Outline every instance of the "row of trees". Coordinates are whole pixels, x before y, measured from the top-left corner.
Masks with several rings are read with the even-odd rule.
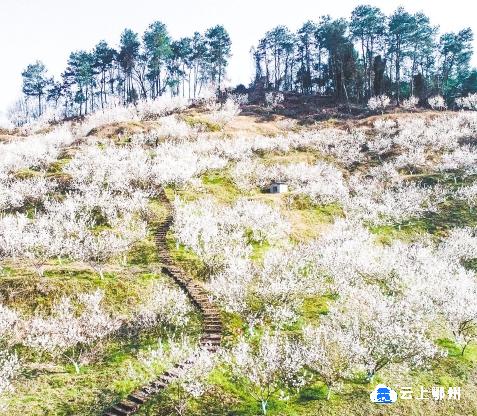
[[[428,17],[422,12],[412,14],[400,7],[388,18],[379,8],[367,5],[360,5],[354,9],[349,20],[343,18],[335,19],[324,15],[318,22],[308,21],[294,34],[285,26],[278,26],[267,32],[252,51],[255,61],[256,72],[255,81],[264,83],[266,88],[284,91],[294,91],[306,94],[317,93],[331,95],[338,99],[354,99],[362,101],[374,95],[386,94],[391,95],[398,101],[404,96],[415,95],[423,99],[426,95],[440,93],[447,99],[477,90],[477,71],[470,69],[473,34],[469,27],[456,33],[452,32],[438,36],[438,27],[432,25]]]
[[[154,99],[168,92],[173,96],[196,97],[206,85],[211,84],[220,89],[223,83],[231,47],[230,37],[223,26],[218,25],[209,29],[203,34],[195,32],[192,37],[184,37],[174,41],[170,36],[164,23],[157,21],[148,26],[142,37],[130,29],[125,29],[121,35],[118,49],[114,49],[104,40],[99,42],[91,51],[81,50],[72,52],[59,81],[49,77],[45,65],[39,61],[29,65],[23,72],[23,92],[27,98],[34,99],[37,103],[35,111],[40,116],[47,102],[56,107],[63,106],[65,115],[85,114],[99,108],[104,108],[110,101],[119,99],[123,104],[132,103],[140,99]]]
[[[388,18],[377,6],[361,5],[353,10],[350,19],[322,16],[318,22],[308,21],[294,34],[285,26],[278,26],[267,32],[252,51],[255,62],[255,86],[260,84],[269,90],[328,95],[340,100],[364,102],[371,96],[386,94],[398,100],[413,95],[424,101],[430,95],[441,94],[448,100],[477,91],[477,71],[470,68],[473,34],[470,28],[439,35],[438,29],[423,12],[413,14],[400,7]],[[86,114],[113,102],[132,103],[140,99],[154,99],[168,92],[174,96],[197,97],[210,83],[219,90],[222,88],[231,48],[231,40],[225,28],[219,25],[209,29],[203,34],[196,32],[192,36],[173,40],[162,22],[157,21],[148,26],[142,37],[130,29],[124,29],[116,49],[101,40],[91,51],[79,50],[71,53],[65,70],[58,81],[49,77],[45,66],[39,61],[27,66],[23,73],[23,92],[28,102],[21,102],[20,112],[41,115],[47,104],[60,109],[65,116]],[[31,101],[36,102],[33,111]]]

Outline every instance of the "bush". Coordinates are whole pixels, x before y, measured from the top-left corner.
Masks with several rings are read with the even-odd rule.
[[[402,102],[402,107],[407,110],[411,110],[415,109],[419,101],[418,97],[412,96]]]
[[[284,94],[280,92],[267,92],[265,95],[265,102],[267,106],[273,108],[284,101]]]
[[[437,110],[444,110],[448,107],[447,106],[443,97],[439,95],[435,95],[437,96],[430,97],[428,100],[428,103],[431,107],[432,109]]]
[[[244,96],[232,96],[228,98],[224,104],[214,103],[208,105],[207,108],[212,111],[209,117],[211,122],[223,127],[229,123],[234,117],[240,113],[240,105],[247,101],[247,96],[243,95]]]
[[[477,93],[473,93],[475,94],[470,94],[466,97],[457,98],[456,100],[456,104],[459,108],[473,110],[477,110]]]
[[[380,96],[375,96],[370,98],[367,105],[370,110],[375,111],[381,111],[382,114],[386,108],[390,105],[390,99],[388,96],[384,95],[378,95]]]

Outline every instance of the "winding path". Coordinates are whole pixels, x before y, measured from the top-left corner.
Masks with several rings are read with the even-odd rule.
[[[167,233],[173,221],[171,204],[162,188],[159,195],[159,200],[167,210],[167,216],[156,231],[155,240],[159,256],[163,265],[163,272],[173,278],[200,311],[203,317],[203,332],[199,345],[214,353],[220,345],[222,337],[222,323],[219,309],[209,301],[207,294],[201,285],[190,277],[179,267],[175,264],[169,252],[166,239]],[[184,362],[176,365],[153,381],[145,385],[132,393],[125,399],[105,411],[103,416],[128,416],[137,412],[140,407],[175,380],[182,371],[194,363],[194,356]]]

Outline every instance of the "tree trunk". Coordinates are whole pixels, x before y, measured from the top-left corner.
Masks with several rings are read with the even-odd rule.
[[[75,361],[73,361],[73,363],[75,370],[76,374],[79,374],[80,372],[80,365]]]
[[[266,400],[262,400],[261,403],[262,414],[265,415],[267,414],[267,406],[268,404]]]

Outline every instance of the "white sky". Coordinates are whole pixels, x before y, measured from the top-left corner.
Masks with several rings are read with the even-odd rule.
[[[79,49],[91,49],[102,38],[116,48],[122,30],[127,27],[142,34],[148,24],[156,20],[164,22],[174,38],[191,35],[196,30],[201,32],[216,24],[224,24],[232,39],[232,55],[228,73],[232,82],[248,84],[252,75],[253,67],[249,53],[250,49],[267,30],[279,24],[284,24],[294,31],[307,19],[317,20],[321,15],[329,14],[335,17],[349,17],[354,7],[360,4],[370,4],[378,6],[388,15],[402,4],[409,12],[424,11],[431,19],[432,25],[439,25],[442,31],[454,31],[470,25],[477,37],[477,25],[476,20],[477,2],[470,0],[384,0],[342,0],[242,0],[236,1],[214,0],[82,0],[73,2],[65,0],[0,0],[0,52],[5,61],[0,64],[0,112],[19,96],[21,89],[21,71],[30,63],[38,59],[43,61],[52,75],[58,76],[63,70],[70,52]],[[475,40],[473,64],[477,67],[477,42]]]

